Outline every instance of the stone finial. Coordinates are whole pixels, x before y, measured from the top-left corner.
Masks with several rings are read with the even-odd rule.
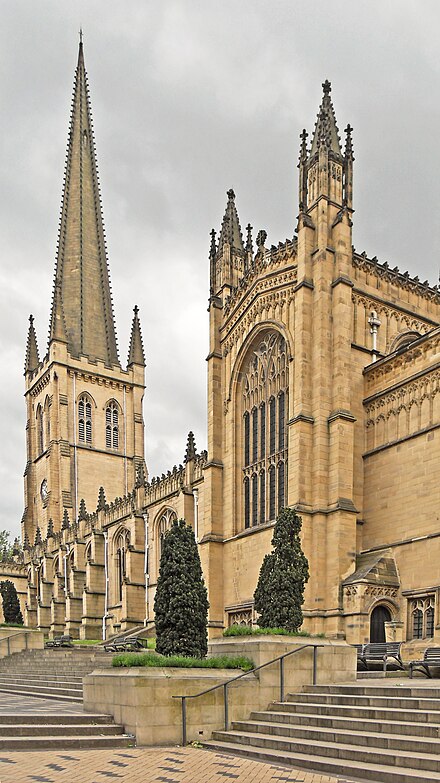
[[[135,364],[145,367],[145,356],[141,329],[139,317],[139,309],[137,305],[133,309],[134,314],[133,318],[132,325],[128,358],[128,366]]]
[[[300,151],[299,162],[302,163],[306,161],[308,156],[307,146],[307,142],[308,134],[305,128],[300,135],[301,144],[300,145]]]
[[[98,497],[97,510],[97,511],[101,511],[105,510],[106,506],[106,499],[104,489],[102,486],[99,489]]]
[[[34,318],[32,314],[29,317],[29,325],[26,349],[25,362],[25,374],[34,371],[39,365],[40,360],[36,334],[34,326]]]
[[[54,524],[52,518],[50,518],[48,522],[48,524],[46,538],[49,539],[54,537]]]
[[[80,501],[78,517],[79,522],[80,521],[87,520],[88,516],[88,515],[84,498],[83,497]]]
[[[346,135],[346,138],[344,154],[347,159],[354,160],[353,152],[352,137],[352,133],[353,129],[349,123],[344,131]]]
[[[42,538],[41,531],[39,526],[37,526],[35,537],[34,546],[37,546],[42,544]]]
[[[12,553],[13,556],[18,556],[21,552],[20,542],[18,538],[16,537],[14,540],[13,544]]]
[[[135,488],[140,488],[144,486],[145,484],[146,479],[143,461],[142,461],[137,465]]]
[[[331,83],[327,78],[322,85],[324,95],[329,95],[331,92]]]
[[[184,462],[185,464],[190,461],[194,459],[196,455],[196,446],[193,432],[191,430],[188,435],[185,455]]]
[[[264,248],[265,243],[267,238],[267,232],[264,230],[260,230],[257,235],[256,241],[258,249],[261,252]]]
[[[30,544],[29,539],[27,531],[24,536],[23,549],[25,551],[29,551],[30,549]]]
[[[253,228],[251,224],[249,222],[246,228],[247,235],[246,244],[246,251],[249,253],[253,253],[253,245],[252,232]]]
[[[67,509],[64,509],[63,519],[62,522],[61,529],[64,530],[68,529],[70,526],[70,522],[68,513]]]
[[[215,257],[217,251],[216,242],[216,232],[214,228],[213,228],[210,233],[211,240],[210,245],[210,250],[209,257],[211,258]]]

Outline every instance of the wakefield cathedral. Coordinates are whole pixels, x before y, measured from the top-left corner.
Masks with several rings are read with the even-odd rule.
[[[74,87],[47,353],[41,359],[31,318],[26,352],[27,458],[25,473],[25,507],[22,524],[24,551],[21,562],[0,565],[1,578],[13,578],[21,596],[27,624],[52,635],[64,632],[87,640],[154,623],[152,609],[163,536],[173,520],[183,517],[194,528],[209,594],[209,625],[211,637],[232,623],[256,623],[253,595],[264,554],[269,551],[275,517],[283,506],[295,507],[303,520],[303,547],[312,571],[304,603],[305,629],[352,642],[440,638],[440,490],[436,476],[440,459],[440,294],[439,289],[357,252],[352,246],[353,154],[350,125],[341,144],[328,81],[324,83],[322,101],[313,133],[300,135],[298,222],[293,239],[267,248],[265,231],[259,231],[254,245],[251,225],[242,234],[233,191],[228,190],[226,209],[218,236],[212,231],[210,262],[207,451],[198,452],[190,432],[183,464],[149,481],[144,455],[143,397],[146,368],[139,316],[135,307],[127,366],[122,366],[118,355],[101,208],[89,94],[81,43]]]

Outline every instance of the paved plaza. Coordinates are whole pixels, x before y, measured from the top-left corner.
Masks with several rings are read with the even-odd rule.
[[[194,747],[134,748],[125,749],[89,750],[64,750],[57,749],[42,751],[0,751],[0,783],[119,783],[212,783],[308,783],[353,783],[344,776],[338,777],[298,770],[209,751]],[[56,713],[62,724],[63,715],[85,715],[84,711],[75,703],[16,696],[6,693],[0,693],[0,712],[1,716],[14,715],[52,715]]]
[[[117,783],[121,781],[125,783],[230,783],[307,783],[351,783],[347,779],[291,769],[189,747],[187,748],[169,748],[110,750],[54,751],[38,752],[28,751],[8,753],[2,752],[0,756],[0,783]]]

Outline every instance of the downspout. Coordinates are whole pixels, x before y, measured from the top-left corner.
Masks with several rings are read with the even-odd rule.
[[[193,491],[194,501],[194,534],[196,543],[198,543],[198,489],[194,489]]]
[[[124,465],[125,487],[125,495],[128,495],[128,479],[127,456],[127,429],[126,406],[126,388],[124,385],[123,390],[123,415],[124,437]]]
[[[74,372],[73,377],[73,406],[74,436],[73,440],[74,450],[74,482],[75,504],[75,522],[78,523],[78,474],[77,451],[77,427],[76,404],[76,376]]]
[[[104,614],[102,620],[102,638],[104,642],[106,639],[106,626],[108,610],[108,587],[109,583],[108,570],[108,536],[106,531],[104,531],[104,559],[105,581],[105,593]]]
[[[149,516],[148,511],[143,514],[144,523],[145,527],[145,535],[144,544],[145,548],[144,561],[145,592],[145,616],[144,625],[146,626],[148,622],[149,618],[149,527],[148,529]]]

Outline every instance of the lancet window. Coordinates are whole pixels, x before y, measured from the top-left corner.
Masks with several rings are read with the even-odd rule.
[[[43,410],[40,404],[37,409],[36,422],[37,420],[37,451],[38,455],[42,454],[44,450],[44,419]]]
[[[171,509],[166,509],[158,518],[156,530],[157,540],[157,548],[156,552],[157,556],[157,574],[160,566],[160,560],[161,558],[163,541],[166,533],[170,529],[173,522],[177,521],[176,513]]]
[[[90,400],[86,395],[82,395],[78,402],[78,438],[79,442],[91,445],[92,441],[92,406]]]
[[[287,466],[287,424],[288,378],[286,343],[280,333],[268,332],[252,351],[243,369],[242,378],[242,433],[243,495],[244,527],[248,528],[274,520],[277,514],[284,507],[286,500]]]
[[[426,597],[420,597],[411,601],[410,607],[411,615],[412,637],[414,639],[432,638],[434,635],[434,618],[435,600],[433,595]]]
[[[112,401],[106,406],[106,449],[119,449],[119,409],[117,403]]]
[[[123,586],[125,581],[127,564],[127,553],[130,540],[130,535],[128,530],[122,529],[117,535],[115,539],[115,544],[116,576],[116,602],[121,602],[123,597]]]

